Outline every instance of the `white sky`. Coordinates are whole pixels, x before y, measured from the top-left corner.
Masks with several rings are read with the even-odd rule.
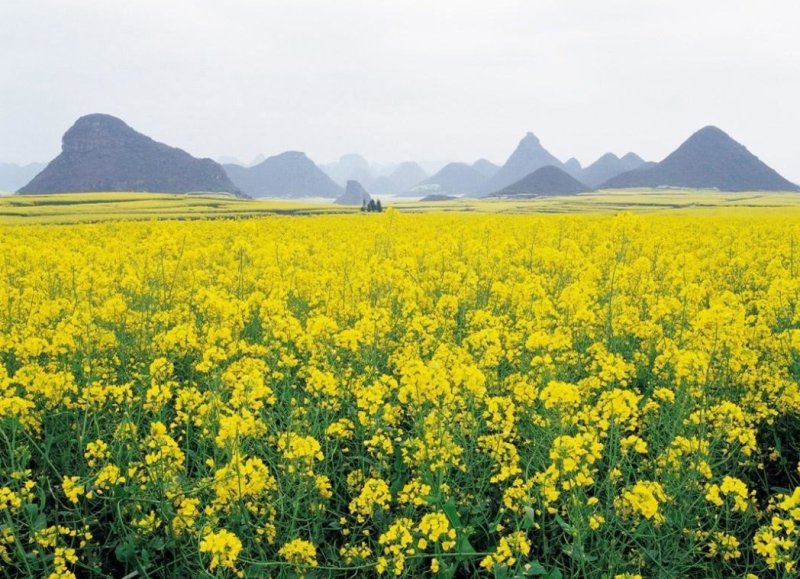
[[[797,0],[457,0],[285,0],[0,0],[0,161],[21,162],[48,160],[59,152],[61,134],[81,115],[97,111],[117,115],[138,131],[199,156],[236,156],[244,161],[290,149],[304,150],[317,162],[329,162],[344,153],[359,152],[372,161],[488,159],[502,163],[526,131],[533,131],[550,151],[563,160],[574,155],[585,165],[608,150],[621,154],[631,150],[658,161],[704,124],[717,124],[789,179],[800,181],[800,4]]]

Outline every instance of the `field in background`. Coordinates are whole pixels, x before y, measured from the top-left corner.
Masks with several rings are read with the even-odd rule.
[[[224,195],[183,195],[140,193],[83,193],[57,195],[0,197],[0,224],[31,223],[70,223],[112,220],[188,219],[211,218],[246,218],[267,215],[310,215],[359,212],[359,208],[335,205],[331,202],[280,200],[243,200]],[[385,199],[384,207],[395,207],[404,212],[429,212],[433,211],[518,214],[537,213],[592,213],[688,211],[700,209],[737,208],[750,210],[755,208],[794,209],[800,207],[800,193],[729,193],[668,190],[664,191],[607,191],[570,196],[519,200],[497,199],[461,199],[443,202],[426,202],[402,199]]]

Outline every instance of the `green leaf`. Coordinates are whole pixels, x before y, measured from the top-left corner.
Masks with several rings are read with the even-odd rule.
[[[446,564],[440,562],[440,570],[438,576],[444,579],[453,579],[456,573],[457,567],[454,563],[450,563]]]
[[[126,563],[130,561],[135,558],[135,553],[136,553],[134,545],[129,541],[125,541],[127,542],[120,543],[116,546],[114,551],[116,557],[119,562]]]
[[[39,507],[38,509],[38,504],[34,503],[26,503],[22,508],[23,512],[29,517],[36,517],[38,513]]]
[[[34,531],[38,531],[44,529],[47,525],[47,516],[43,513],[39,513],[35,519],[32,526]]]
[[[555,515],[555,519],[559,526],[566,532],[572,534],[573,529],[572,529],[571,525],[564,520],[560,515]]]
[[[457,532],[458,536],[456,548],[458,552],[468,555],[476,553],[467,536],[464,532],[463,526],[454,500],[451,499],[442,505],[442,509],[450,523]]]
[[[524,565],[525,571],[525,576],[536,576],[543,575],[547,574],[547,570],[542,564],[537,561],[533,561]]]
[[[150,540],[149,546],[153,548],[154,550],[159,551],[163,551],[165,547],[165,542],[163,537],[157,537],[151,541]]]

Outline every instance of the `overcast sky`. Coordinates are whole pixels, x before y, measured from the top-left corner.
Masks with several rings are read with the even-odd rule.
[[[245,161],[289,149],[303,150],[320,163],[357,151],[372,161],[506,159],[526,131],[533,131],[551,152],[562,159],[575,156],[585,165],[608,150],[621,154],[631,150],[648,159],[660,160],[695,130],[707,124],[717,124],[788,178],[800,182],[800,3],[796,0],[494,0],[481,2],[469,0],[286,0],[1,0],[0,9],[0,162],[47,161],[59,152],[61,134],[81,115],[94,112],[114,114],[145,134],[199,156],[235,156]]]

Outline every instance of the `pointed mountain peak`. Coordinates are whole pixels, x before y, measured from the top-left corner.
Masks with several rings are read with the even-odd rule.
[[[580,180],[582,177],[583,169],[579,161],[574,157],[572,157],[566,161],[563,165],[563,169],[571,176],[576,179]]]
[[[727,133],[718,127],[711,125],[707,125],[696,131],[690,138],[697,136],[717,136],[731,138]]]
[[[532,132],[530,131],[529,130],[520,142],[520,144],[525,143],[532,143],[539,144],[540,142],[539,138]]]
[[[650,187],[671,187],[701,189],[715,189],[723,191],[797,191],[798,187],[781,176],[721,129],[713,126],[706,126],[694,133],[667,157],[655,166],[642,168],[624,173],[604,183],[603,188]]]
[[[540,140],[535,134],[531,132],[527,132],[525,136],[518,142],[517,150],[538,150],[542,148]]]
[[[723,155],[731,155],[744,158],[757,159],[747,149],[728,134],[715,126],[706,126],[695,132],[663,161],[674,158],[689,157],[718,158]]]
[[[700,129],[694,133],[680,146],[678,150],[687,147],[697,147],[706,150],[712,148],[726,147],[734,149],[738,148],[745,149],[745,147],[732,138],[730,135],[717,127],[709,125]]]
[[[532,132],[528,132],[519,143],[504,165],[494,174],[480,190],[484,194],[496,192],[532,173],[543,166],[551,165],[562,168],[562,163],[542,146],[539,139]]]

